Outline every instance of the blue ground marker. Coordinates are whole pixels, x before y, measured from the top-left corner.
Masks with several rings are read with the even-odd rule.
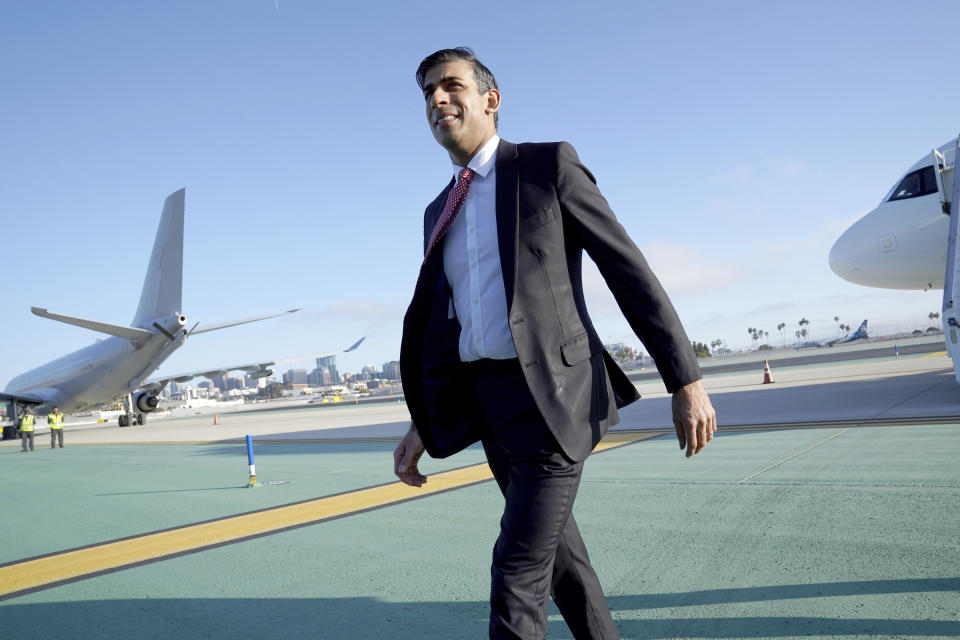
[[[259,486],[256,480],[256,475],[252,442],[252,436],[248,434],[246,437],[246,441],[249,469],[249,479],[248,488],[251,487]]]

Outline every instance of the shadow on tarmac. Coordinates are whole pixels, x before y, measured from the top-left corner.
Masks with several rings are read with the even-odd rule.
[[[319,637],[354,640],[392,638],[442,638],[446,640],[486,637],[486,602],[387,602],[373,598],[353,598],[269,598],[96,600],[34,604],[8,604],[0,607],[4,631],[17,638],[85,637],[90,638],[235,638],[242,637],[287,638]],[[645,609],[676,608],[721,604],[836,597],[960,591],[960,577],[786,585],[708,590],[693,592],[609,597],[609,602],[623,640],[688,637],[705,638],[753,638],[846,636],[861,637],[889,637],[960,636],[960,620],[891,619],[852,617],[776,616],[692,617],[654,618],[634,617],[628,612]],[[551,620],[547,636],[566,639],[570,634],[561,620]]]

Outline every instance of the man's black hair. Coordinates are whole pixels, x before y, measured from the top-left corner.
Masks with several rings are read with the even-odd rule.
[[[490,70],[479,60],[471,49],[467,47],[458,47],[450,49],[441,49],[424,58],[418,67],[416,73],[416,79],[419,86],[423,90],[425,76],[433,67],[449,62],[462,61],[470,63],[473,68],[476,84],[480,94],[484,94],[491,89],[498,89],[496,79]],[[494,113],[494,125],[498,128],[498,113]]]

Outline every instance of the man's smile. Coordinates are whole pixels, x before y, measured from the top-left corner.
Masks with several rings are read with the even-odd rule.
[[[451,125],[459,116],[455,115],[457,114],[444,113],[435,118],[434,123],[436,127],[443,127]]]

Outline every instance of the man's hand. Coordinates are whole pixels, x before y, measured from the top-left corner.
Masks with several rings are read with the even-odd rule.
[[[424,446],[415,425],[411,422],[410,428],[401,440],[394,452],[395,473],[406,485],[421,487],[428,479],[418,471],[417,463],[424,451]]]
[[[680,448],[686,447],[686,457],[690,457],[702,450],[712,438],[717,429],[716,414],[707,394],[699,380],[678,389],[673,395],[672,402],[673,421],[675,426]]]

